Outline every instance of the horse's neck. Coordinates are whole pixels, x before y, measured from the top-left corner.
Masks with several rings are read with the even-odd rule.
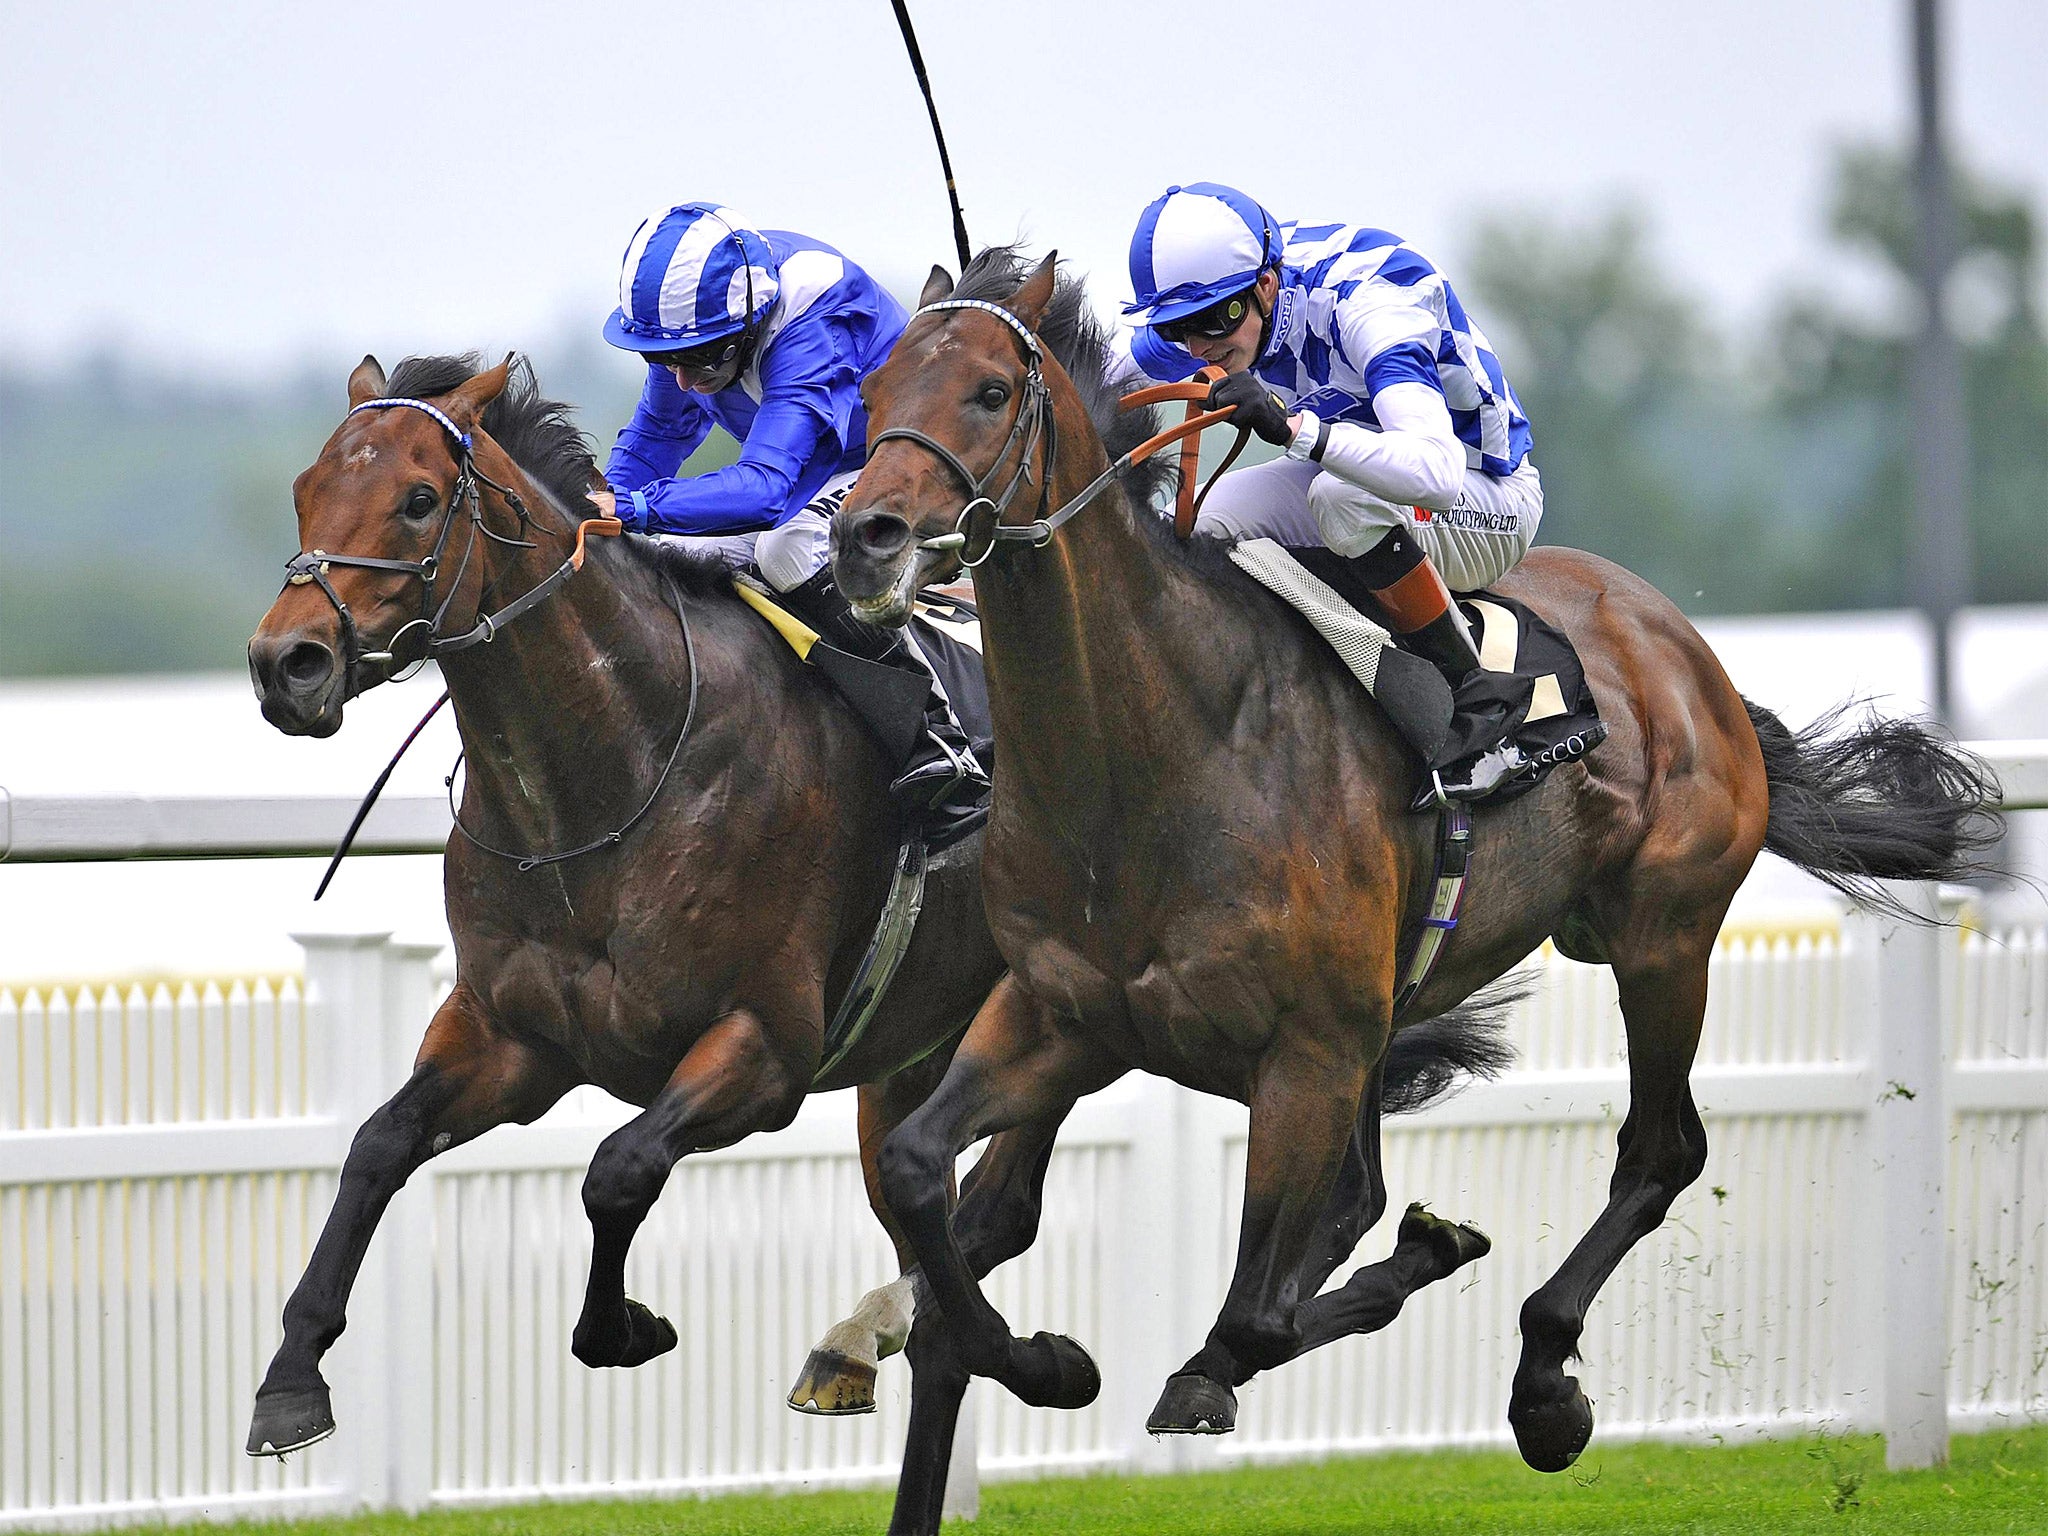
[[[466,754],[469,791],[520,834],[546,839],[582,829],[581,807],[615,811],[614,800],[659,769],[679,721],[687,673],[679,625],[665,585],[616,549],[600,549],[595,539],[581,571],[487,642],[447,656],[441,664]],[[540,548],[492,565],[487,607],[500,608],[551,574],[563,556],[560,540],[541,537]]]
[[[1113,819],[1154,786],[1160,751],[1195,751],[1208,726],[1201,718],[1205,694],[1229,694],[1235,687],[1214,652],[1220,625],[1231,621],[1220,593],[1193,573],[1161,558],[1135,520],[1152,514],[1112,489],[1066,524],[1047,547],[1006,550],[977,582],[990,658],[990,697],[1007,783],[1015,784],[1028,802],[1056,806],[1063,822],[1088,811]],[[1056,473],[1054,503],[1061,506],[1107,463],[1099,448]]]

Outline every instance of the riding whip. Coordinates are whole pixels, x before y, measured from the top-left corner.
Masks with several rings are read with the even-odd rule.
[[[955,242],[962,268],[971,261],[971,249],[949,156],[926,69],[907,9],[906,0],[892,0],[893,9],[905,42],[913,70],[926,104],[937,147],[951,208]]]
[[[359,831],[405,753],[448,699],[448,694],[443,692],[405,739],[387,765],[372,785],[339,843],[313,897],[316,903],[324,894],[340,865],[350,850]]]

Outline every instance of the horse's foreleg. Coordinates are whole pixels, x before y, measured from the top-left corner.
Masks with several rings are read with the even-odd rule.
[[[776,1051],[766,1025],[744,1008],[717,1020],[692,1046],[648,1109],[605,1138],[593,1157],[582,1189],[585,1208],[593,1230],[593,1250],[585,1301],[571,1340],[574,1356],[588,1366],[636,1366],[673,1348],[678,1339],[673,1325],[624,1293],[624,1268],[631,1241],[661,1192],[676,1162],[689,1152],[727,1145],[757,1131],[778,1129],[793,1119],[809,1087],[806,1067]]]
[[[904,1283],[916,1282],[916,1319],[907,1344],[912,1373],[911,1416],[890,1530],[891,1536],[937,1536],[959,1412],[971,1376],[954,1350],[929,1288],[913,1270]],[[961,1251],[977,1280],[1028,1249],[1035,1239],[1042,1207],[1043,1185],[1062,1116],[1053,1116],[997,1134],[969,1173],[951,1226]]]
[[[1069,1339],[1041,1333],[1028,1340],[1017,1339],[982,1291],[975,1268],[953,1231],[947,1182],[955,1157],[975,1140],[1033,1121],[1057,1125],[1078,1098],[1115,1080],[1128,1068],[1085,1035],[1058,1020],[1011,977],[1004,978],[984,1005],[938,1089],[883,1145],[879,1169],[887,1205],[912,1244],[959,1361],[974,1374],[994,1377],[1025,1401],[1038,1406],[1082,1407],[1099,1392],[1099,1376],[1085,1351]]]
[[[1627,1034],[1631,1103],[1618,1138],[1618,1157],[1607,1206],[1553,1277],[1526,1300],[1519,1316],[1524,1347],[1512,1385],[1509,1419],[1525,1462],[1538,1470],[1560,1471],[1574,1462],[1592,1435],[1592,1405],[1564,1363],[1575,1356],[1586,1313],[1602,1285],[1632,1246],[1659,1226],[1676,1196],[1699,1177],[1708,1156],[1705,1130],[1689,1089],[1688,1075],[1703,1021],[1712,931],[1688,940],[1674,937],[1653,959],[1614,962]]]
[[[916,1259],[889,1214],[879,1188],[876,1161],[882,1141],[927,1097],[943,1073],[951,1054],[942,1050],[878,1082],[859,1086],[858,1134],[863,1175],[871,1208],[890,1236],[901,1268],[898,1278],[865,1294],[849,1317],[831,1327],[810,1352],[797,1383],[787,1399],[792,1409],[823,1416],[874,1412],[876,1376],[880,1360],[903,1350],[913,1317],[912,1272]]]
[[[1323,1219],[1358,1121],[1368,1075],[1365,1063],[1345,1054],[1345,1031],[1330,1030],[1325,1038],[1283,1037],[1260,1063],[1251,1102],[1245,1194],[1237,1261],[1225,1304],[1201,1351],[1169,1380],[1147,1423],[1152,1433],[1223,1433],[1235,1427],[1235,1384],[1299,1354],[1302,1344],[1296,1317],[1302,1278],[1320,1232],[1327,1243],[1330,1229]]]
[[[246,1449],[250,1455],[282,1455],[324,1438],[335,1429],[329,1392],[319,1361],[346,1327],[346,1303],[372,1236],[390,1200],[419,1166],[430,1158],[499,1124],[534,1119],[578,1081],[564,1066],[495,1031],[472,994],[459,985],[435,1012],[408,1082],[361,1126],[344,1161],[335,1201],[303,1275],[284,1308],[284,1336],[258,1391]]]

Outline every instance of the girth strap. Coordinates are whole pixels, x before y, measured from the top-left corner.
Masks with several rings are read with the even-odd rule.
[[[1430,904],[1419,929],[1394,1000],[1394,1014],[1397,1019],[1430,977],[1449,937],[1458,924],[1470,862],[1472,836],[1470,808],[1463,802],[1451,801],[1441,805],[1438,818],[1435,871]]]
[[[819,1066],[813,1078],[814,1087],[844,1060],[861,1040],[877,1012],[909,948],[921,909],[927,869],[927,850],[922,832],[913,826],[899,851],[895,873],[870,943],[827,1029]]]

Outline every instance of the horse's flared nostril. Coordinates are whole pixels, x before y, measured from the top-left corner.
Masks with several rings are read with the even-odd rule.
[[[327,684],[334,669],[334,655],[326,646],[310,641],[299,641],[286,650],[280,664],[280,677],[287,688],[296,693],[311,692]]]
[[[899,554],[911,540],[910,524],[902,517],[892,513],[875,512],[861,519],[855,527],[855,544],[862,554],[872,559],[888,560]]]

